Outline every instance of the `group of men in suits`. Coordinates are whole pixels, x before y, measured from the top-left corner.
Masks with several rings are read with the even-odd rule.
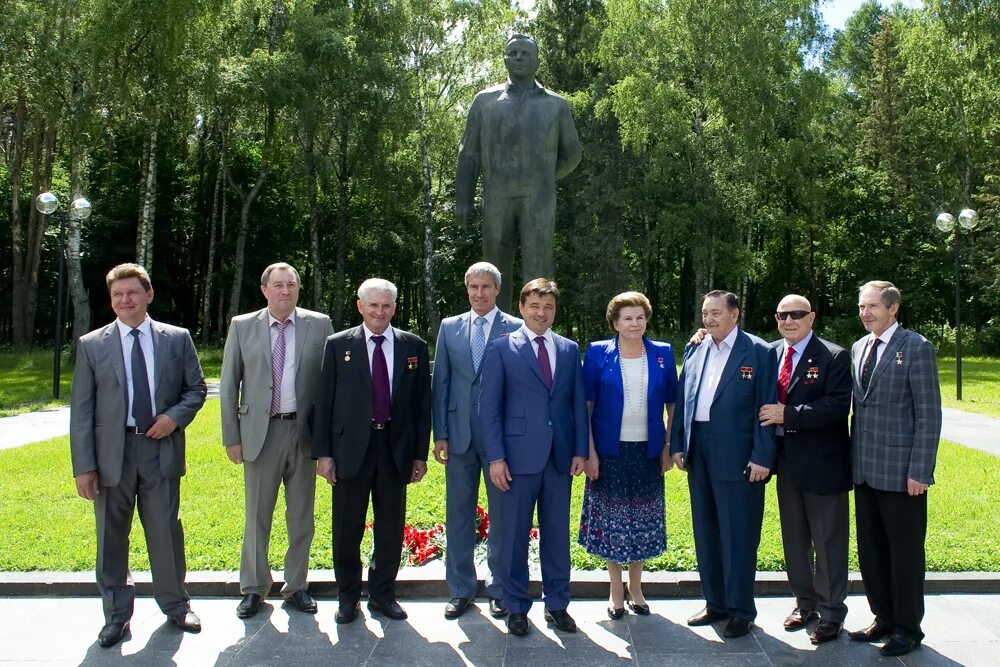
[[[282,595],[290,606],[311,614],[318,610],[307,590],[308,557],[313,535],[314,472],[333,486],[333,552],[339,591],[338,623],[350,623],[358,614],[362,588],[361,544],[369,502],[374,508],[374,553],[368,572],[369,610],[397,620],[407,617],[394,596],[405,520],[406,486],[424,478],[433,419],[435,459],[446,466],[448,619],[461,617],[476,598],[476,508],[481,478],[485,479],[490,515],[486,586],[491,615],[506,618],[511,635],[528,634],[528,534],[537,509],[543,539],[541,557],[546,620],[565,632],[577,628],[569,613],[569,505],[572,477],[584,471],[589,427],[577,344],[552,332],[560,294],[554,281],[533,279],[520,290],[520,320],[496,308],[502,277],[494,265],[481,261],[464,276],[471,310],[444,320],[438,333],[433,393],[426,342],[391,325],[398,293],[392,282],[369,278],[357,291],[362,325],[334,334],[329,317],[298,307],[299,275],[288,263],[271,264],[260,277],[266,308],[233,318],[225,348],[220,388],[223,440],[229,460],[244,466],[245,526],[240,572],[239,618],[255,615],[272,587],[267,551],[277,494],[284,483],[288,536]],[[855,342],[851,354],[812,333],[815,314],[806,298],[789,294],[779,304],[775,316],[782,338],[770,345],[738,328],[740,303],[733,293],[713,290],[703,299],[703,329],[685,352],[669,453],[688,475],[698,564],[706,606],[687,622],[695,627],[726,619],[725,637],[746,635],[756,615],[753,592],[766,482],[776,471],[784,553],[796,607],[785,621],[786,630],[799,630],[818,618],[811,640],[819,644],[838,638],[846,615],[849,490],[855,489],[859,559],[874,622],[849,636],[858,642],[885,639],[882,655],[904,655],[920,644],[928,486],[932,483],[942,416],[934,350],[924,338],[897,325],[900,291],[886,281],[871,281],[859,291],[859,316],[869,334]],[[184,473],[184,431],[206,399],[205,380],[189,332],[150,320],[146,309],[155,295],[147,272],[136,264],[122,264],[105,278],[117,320],[80,338],[71,409],[71,452],[78,494],[94,502],[97,531],[97,580],[106,615],[98,644],[112,647],[128,633],[135,592],[127,562],[129,529],[137,505],[149,550],[155,600],[170,620],[185,631],[201,628],[184,587],[186,570],[179,510],[179,479]]]
[[[704,327],[686,349],[670,448],[679,467],[688,472],[699,572],[707,606],[687,621],[692,627],[727,620],[723,635],[732,638],[748,633],[756,616],[753,588],[763,509],[763,483],[775,472],[786,569],[796,605],[783,624],[788,631],[799,630],[818,619],[810,638],[817,645],[838,638],[846,615],[849,538],[849,490],[855,490],[859,562],[874,621],[868,628],[848,633],[852,640],[869,642],[885,639],[880,654],[896,657],[911,652],[922,640],[924,557],[927,515],[926,492],[932,480],[941,423],[941,401],[933,346],[920,335],[900,327],[896,320],[901,300],[899,289],[887,281],[870,281],[859,289],[859,316],[868,334],[855,342],[851,354],[812,333],[816,315],[807,299],[794,293],[780,300],[775,316],[782,339],[769,344],[738,329],[739,302],[735,294],[719,291],[706,294],[702,312]],[[847,429],[853,405],[853,425]]]

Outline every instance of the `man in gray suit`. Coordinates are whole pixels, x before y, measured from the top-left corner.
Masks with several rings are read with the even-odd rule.
[[[505,616],[502,582],[497,578],[500,571],[500,491],[488,481],[488,462],[479,430],[478,408],[481,363],[487,342],[519,329],[523,321],[498,310],[496,300],[501,288],[501,272],[490,262],[479,262],[469,267],[464,278],[472,311],[444,319],[438,332],[432,388],[434,441],[434,455],[437,461],[446,466],[446,516],[447,520],[446,579],[452,598],[445,608],[446,618],[459,618],[476,597],[477,583],[474,555],[476,536],[476,511],[481,475],[485,476],[489,511],[486,592],[490,599],[490,614],[497,618]]]
[[[859,293],[859,316],[868,334],[857,341],[852,348],[853,398],[852,458],[859,564],[874,621],[868,628],[849,633],[852,640],[869,642],[888,638],[879,651],[886,656],[902,656],[917,647],[924,636],[919,626],[924,612],[925,543],[927,520],[927,489],[934,481],[934,469],[942,422],[941,401],[934,347],[920,335],[899,326],[897,318],[901,300],[900,291],[889,281],[871,281],[862,286]]]
[[[79,496],[94,501],[97,533],[96,576],[105,614],[105,624],[97,638],[103,648],[115,645],[126,635],[133,610],[135,590],[128,564],[129,535],[137,502],[149,556],[155,599],[163,613],[183,631],[200,632],[200,620],[190,609],[184,582],[186,571],[182,525],[178,517],[180,480],[185,471],[185,429],[206,400],[206,383],[189,331],[151,320],[146,310],[154,295],[148,273],[138,264],[124,264],[114,267],[105,278],[117,320],[80,338],[71,398],[70,441],[73,472]]]
[[[306,613],[316,613],[318,607],[307,591],[309,551],[314,533],[315,473],[311,456],[312,434],[307,421],[313,409],[326,337],[334,333],[328,316],[297,307],[300,284],[297,270],[285,262],[268,265],[261,277],[261,289],[268,307],[232,319],[224,351],[220,391],[223,443],[230,461],[244,466],[245,524],[240,573],[242,599],[236,610],[239,618],[253,617],[273,585],[268,556],[272,519],[280,485],[284,482],[288,544],[284,562],[284,585],[281,592],[288,604]]]

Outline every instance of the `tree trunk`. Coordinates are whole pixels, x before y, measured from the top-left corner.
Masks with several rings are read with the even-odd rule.
[[[23,90],[18,92],[14,115],[12,147],[13,158],[11,166],[12,197],[11,202],[12,272],[11,296],[12,300],[12,343],[15,348],[25,348],[30,346],[30,329],[26,330],[24,322],[24,270],[25,258],[23,246],[25,232],[20,203],[23,168],[24,163],[26,98]]]
[[[217,231],[219,219],[219,211],[220,195],[224,185],[224,170],[223,165],[224,157],[220,157],[213,195],[209,235],[209,242],[207,266],[202,303],[201,321],[200,325],[201,333],[201,340],[203,344],[208,344],[211,328],[210,313],[215,273],[215,260]]]
[[[69,291],[73,312],[72,339],[74,343],[90,329],[90,309],[88,295],[83,281],[80,257],[82,229],[83,221],[70,218],[68,222],[67,233],[66,263]],[[81,174],[81,163],[86,164],[86,157],[79,155],[76,138],[77,132],[72,130],[69,139],[69,155],[71,198],[74,200],[82,195]],[[76,345],[70,344],[70,362],[75,364],[76,352]]]
[[[136,263],[144,267],[148,273],[152,274],[154,225],[156,190],[157,183],[156,178],[158,121],[153,120],[148,141],[148,156],[145,171],[141,215],[137,233],[136,246]]]
[[[429,329],[435,336],[440,324],[439,314],[435,297],[434,282],[434,266],[435,238],[433,210],[434,206],[434,199],[432,195],[432,171],[430,159],[426,147],[422,145],[422,214],[424,230],[424,262],[423,293],[429,324]]]
[[[342,119],[340,128],[339,147],[339,167],[337,177],[338,207],[337,226],[337,247],[333,301],[331,312],[331,318],[335,329],[345,326],[344,310],[345,293],[346,251],[349,221],[350,183],[348,151],[349,145],[349,122]]]
[[[309,223],[310,255],[312,266],[312,291],[311,308],[318,311],[322,309],[323,275],[320,253],[320,218],[318,204],[318,187],[315,160],[314,142],[315,128],[309,128],[305,149],[305,159],[307,168],[308,188]]]

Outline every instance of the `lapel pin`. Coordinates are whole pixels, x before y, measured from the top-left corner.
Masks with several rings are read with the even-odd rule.
[[[419,359],[415,357],[407,357],[407,366],[408,370],[413,370],[417,368]]]
[[[351,359],[351,354],[350,350],[346,350],[344,354],[344,361],[348,363]]]
[[[747,380],[753,380],[753,367],[744,366],[740,368],[741,378]]]
[[[896,354],[896,364],[901,366],[904,362],[903,356],[903,352],[901,351],[897,351]]]
[[[657,360],[658,363],[660,368],[663,369],[664,367],[664,358],[662,357],[658,357]]]

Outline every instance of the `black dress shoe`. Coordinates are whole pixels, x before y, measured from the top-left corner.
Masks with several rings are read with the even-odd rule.
[[[456,597],[451,599],[446,605],[444,612],[444,616],[449,619],[456,619],[462,616],[472,604],[472,599]]]
[[[490,598],[489,605],[489,613],[494,618],[502,618],[507,617],[508,611],[501,599],[494,598]]]
[[[880,626],[875,621],[869,626],[862,630],[848,632],[849,638],[854,641],[867,642],[874,642],[892,634],[892,629]]]
[[[406,612],[395,600],[377,601],[371,598],[368,603],[368,608],[371,613],[379,613],[393,620],[404,620],[408,617]]]
[[[304,590],[300,590],[293,593],[285,599],[286,603],[291,606],[304,613],[314,614],[318,612],[318,607],[314,599],[310,596],[308,592]]]
[[[810,636],[811,644],[819,644],[835,640],[839,637],[842,627],[841,623],[825,620],[820,620]]]
[[[725,620],[729,618],[729,614],[725,612],[717,612],[712,610],[707,606],[697,614],[687,619],[687,625],[693,627],[709,625],[717,621]]]
[[[507,627],[509,634],[517,636],[524,636],[528,634],[529,630],[529,625],[527,615],[526,613],[510,613],[507,617]]]
[[[129,629],[129,621],[121,623],[109,623],[104,626],[99,633],[98,638],[98,643],[101,647],[108,648],[114,646],[124,638]]]
[[[238,618],[245,619],[252,617],[257,614],[263,599],[260,595],[251,593],[245,595],[237,607],[237,614]]]
[[[892,634],[889,639],[880,649],[881,655],[888,657],[901,656],[909,653],[920,646],[920,642],[901,634]]]
[[[544,618],[546,622],[554,625],[559,630],[571,633],[576,632],[577,628],[575,621],[568,613],[565,609],[557,610],[551,610],[547,608],[544,611]]]
[[[608,607],[607,613],[610,619],[614,620],[618,620],[622,619],[625,615],[625,607],[619,608]]]
[[[729,620],[723,630],[722,635],[727,638],[734,638],[741,637],[749,633],[753,625],[751,620],[733,616]]]
[[[348,624],[353,622],[357,617],[360,611],[360,603],[355,603],[353,604],[341,604],[335,616],[335,622],[338,624]]]
[[[627,586],[625,586],[624,591],[625,600],[629,609],[634,613],[638,615],[650,615],[650,610],[648,604],[636,604],[633,600]]]
[[[193,633],[200,633],[202,628],[200,619],[194,612],[189,609],[185,611],[171,616],[170,620],[183,631]]]
[[[819,618],[819,614],[814,610],[804,610],[800,608],[795,608],[786,618],[783,624],[786,631],[795,631],[803,628],[814,619]]]

